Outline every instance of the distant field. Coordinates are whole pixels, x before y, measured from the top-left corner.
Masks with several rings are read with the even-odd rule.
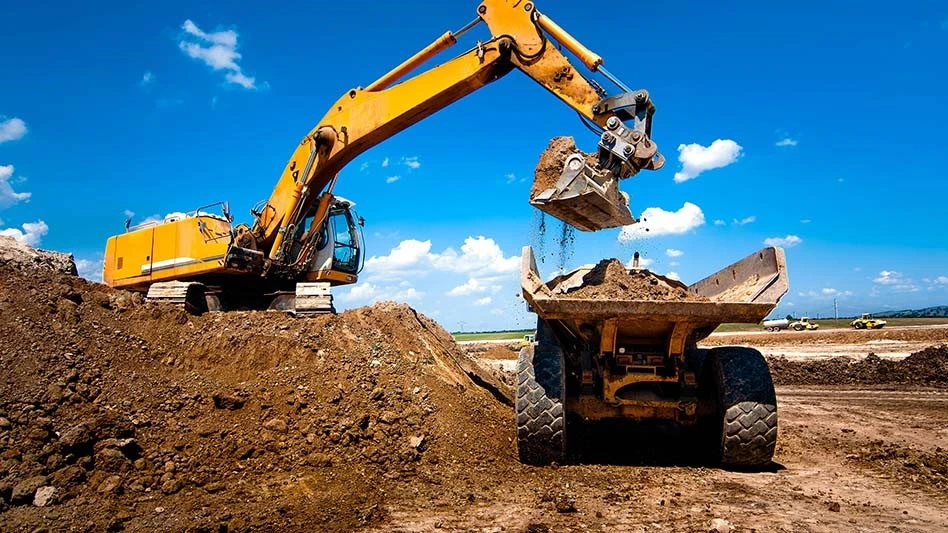
[[[534,333],[534,330],[522,330],[520,331],[494,332],[488,333],[454,333],[452,334],[456,341],[460,342],[467,341],[482,341],[505,340],[521,340],[525,335]]]
[[[886,318],[887,327],[896,326],[913,326],[936,325],[948,324],[948,318],[944,317],[937,317],[935,318]],[[720,326],[714,331],[718,333],[725,333],[749,331],[759,331],[763,329],[757,324],[750,324],[728,323]],[[850,328],[851,319],[840,319],[837,321],[833,319],[811,319],[812,322],[820,325],[821,329],[836,329],[841,328],[846,329]]]

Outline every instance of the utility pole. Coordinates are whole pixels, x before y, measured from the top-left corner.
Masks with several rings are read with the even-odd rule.
[[[838,322],[839,317],[838,314],[838,302],[837,298],[834,298],[834,306],[835,318]]]

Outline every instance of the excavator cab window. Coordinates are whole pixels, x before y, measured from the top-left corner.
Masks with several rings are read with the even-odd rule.
[[[351,211],[344,207],[338,207],[330,210],[329,219],[329,226],[334,238],[333,270],[354,274],[358,273],[360,262],[360,242],[357,229]]]

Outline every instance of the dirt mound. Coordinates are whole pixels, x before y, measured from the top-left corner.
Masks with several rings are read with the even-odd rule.
[[[381,519],[386,499],[442,477],[463,478],[471,467],[513,459],[509,414],[488,374],[459,351],[446,330],[406,306],[389,303],[301,321],[276,312],[191,315],[168,305],[143,302],[141,297],[69,276],[0,266],[0,413],[0,521],[13,529],[53,528],[162,530],[351,529]],[[52,514],[60,520],[53,526],[42,517]]]
[[[707,301],[707,298],[689,292],[683,285],[645,270],[629,270],[619,259],[609,259],[602,261],[583,277],[583,286],[559,296],[566,298],[589,299],[610,299],[676,301]]]
[[[76,266],[72,255],[36,249],[15,240],[9,237],[0,235],[0,268],[16,269],[29,271],[38,270],[73,275],[77,274]]]
[[[598,163],[598,155],[594,153],[584,153],[577,148],[573,137],[562,136],[553,138],[546,149],[541,153],[538,163],[535,169],[534,178],[530,194],[531,199],[547,189],[553,188],[561,176],[567,158],[571,155],[577,153],[583,154],[588,164],[595,167]]]
[[[871,353],[864,359],[857,361],[844,357],[811,361],[792,361],[782,357],[767,358],[775,384],[780,385],[838,385],[867,384],[948,385],[948,345],[940,345],[928,348],[899,361],[883,359]]]

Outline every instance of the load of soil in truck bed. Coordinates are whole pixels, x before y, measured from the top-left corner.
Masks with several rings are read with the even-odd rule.
[[[683,287],[668,283],[664,278],[646,270],[628,270],[619,259],[609,259],[602,261],[583,277],[583,286],[559,296],[565,298],[584,299],[620,300],[694,301],[699,302],[709,301],[706,297],[693,294]]]

